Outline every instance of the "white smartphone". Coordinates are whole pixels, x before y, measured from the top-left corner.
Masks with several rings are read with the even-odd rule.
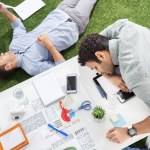
[[[77,74],[73,73],[74,74],[67,74],[66,77],[67,86],[66,93],[70,94],[71,93],[76,93],[77,91]]]

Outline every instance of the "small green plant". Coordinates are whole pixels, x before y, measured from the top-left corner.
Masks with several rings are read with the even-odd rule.
[[[105,110],[103,108],[99,106],[95,106],[93,110],[92,115],[95,117],[93,118],[102,119],[103,118],[105,114]]]

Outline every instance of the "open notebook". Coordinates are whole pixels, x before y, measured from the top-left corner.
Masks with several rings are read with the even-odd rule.
[[[4,7],[9,8],[15,9],[13,10],[19,15],[22,20],[24,20],[31,16],[31,15],[37,11],[44,6],[45,6],[45,3],[41,0],[26,0],[24,1],[20,4],[18,6],[14,7],[8,5],[4,5]]]
[[[65,96],[63,91],[62,91],[61,87],[58,82],[56,78],[53,73],[49,73],[45,75],[44,75],[41,77],[33,81],[33,84],[36,90],[44,105],[46,106],[56,101]]]

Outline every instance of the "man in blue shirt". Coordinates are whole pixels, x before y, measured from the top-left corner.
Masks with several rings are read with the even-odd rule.
[[[4,73],[8,73],[10,71],[20,67],[24,70],[29,74],[33,76],[38,74],[64,61],[64,59],[60,52],[68,48],[77,42],[79,35],[84,32],[89,21],[89,17],[92,9],[97,0],[86,0],[86,2],[83,0],[64,0],[55,10],[48,14],[48,16],[44,19],[40,25],[30,32],[27,32],[26,29],[20,19],[13,15],[10,11],[6,9],[4,4],[0,5],[0,11],[8,20],[10,22],[13,29],[13,37],[9,47],[9,51],[1,54],[0,59],[0,74]]]

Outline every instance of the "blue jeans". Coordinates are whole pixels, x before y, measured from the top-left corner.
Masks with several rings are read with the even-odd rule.
[[[146,148],[133,148],[127,147],[123,149],[121,150],[149,150]]]

